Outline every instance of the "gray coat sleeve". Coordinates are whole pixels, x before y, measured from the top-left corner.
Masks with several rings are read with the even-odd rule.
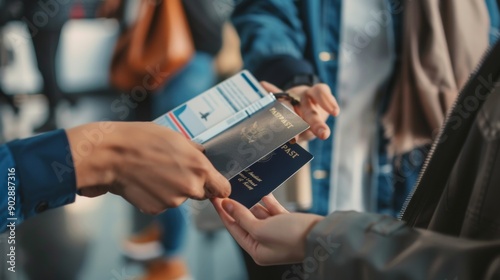
[[[306,254],[302,270],[288,271],[283,275],[283,279],[293,280],[298,279],[432,279],[448,280],[477,279],[500,279],[500,240],[488,241],[477,241],[443,235],[426,230],[414,229],[391,217],[374,214],[351,212],[335,212],[316,225],[307,236]]]

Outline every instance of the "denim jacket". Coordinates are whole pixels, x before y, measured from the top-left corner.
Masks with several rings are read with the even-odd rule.
[[[64,130],[57,130],[30,138],[9,142],[0,146],[0,223],[0,233],[9,230],[13,235],[17,224],[21,223],[26,219],[50,209],[59,207],[74,202],[76,193],[76,179],[73,167],[73,161],[69,147],[68,139]]]
[[[338,83],[342,9],[343,4],[341,0],[308,0],[304,1],[282,0],[241,0],[236,7],[232,19],[241,39],[241,50],[246,68],[253,72],[259,80],[265,80],[282,87],[295,76],[303,74],[315,74],[332,88],[332,93],[336,95]],[[417,177],[420,165],[414,166],[413,176],[407,176],[402,193],[398,195],[396,201],[392,202],[395,181],[392,177],[393,170],[391,162],[387,157],[384,145],[383,132],[379,132],[379,140],[374,145],[374,154],[368,169],[371,177],[369,181],[371,186],[364,194],[368,211],[384,212],[395,215],[399,210]],[[308,145],[315,158],[311,165],[313,189],[313,205],[311,212],[325,214],[335,209],[329,208],[330,177],[336,175],[329,172],[332,161],[332,154],[334,139],[328,139],[324,141],[314,140]],[[388,30],[393,39],[394,58],[391,63],[397,63],[400,50],[402,19],[401,7],[406,3],[400,0],[385,0],[391,24]],[[485,0],[489,9],[492,29],[491,34],[492,40],[498,35],[499,13],[496,0]],[[382,114],[389,97],[382,93],[378,114]],[[381,202],[392,201],[386,210],[381,209]],[[328,123],[335,132],[335,119],[329,118]],[[382,130],[377,123],[377,130]]]

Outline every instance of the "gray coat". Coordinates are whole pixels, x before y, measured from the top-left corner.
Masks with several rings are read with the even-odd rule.
[[[449,279],[500,279],[500,109],[500,42],[492,49],[479,69],[475,72],[460,94],[429,155],[418,183],[402,217],[402,221],[381,215],[351,212],[335,212],[315,226],[307,237],[306,257],[303,263],[303,270],[288,271],[282,279]]]

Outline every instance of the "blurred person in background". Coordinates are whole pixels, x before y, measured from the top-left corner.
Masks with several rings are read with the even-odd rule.
[[[41,75],[43,84],[42,93],[47,99],[47,116],[38,127],[34,128],[32,132],[39,133],[56,129],[55,110],[59,101],[63,96],[58,86],[56,76],[56,52],[62,27],[69,17],[69,12],[73,1],[40,1],[18,0],[5,0],[1,2],[8,4],[6,8],[2,8],[2,16],[0,22],[4,23],[15,20],[19,21],[26,26],[28,38],[28,44],[31,40],[35,52],[36,64]],[[17,235],[20,251],[19,257],[22,264],[22,272],[30,279],[46,279],[50,277],[57,279],[71,279],[77,274],[82,262],[83,254],[75,252],[85,244],[78,239],[68,234],[66,214],[61,208],[46,215],[32,219],[18,228]],[[14,113],[18,113],[19,109],[12,101],[14,96],[10,94],[8,99],[14,109]],[[65,266],[59,266],[60,262],[56,255],[65,255]],[[55,234],[52,225],[60,226],[59,230]],[[39,256],[47,256],[48,252],[52,253],[46,259]],[[35,233],[38,238],[32,238]],[[9,60],[17,58],[8,57]]]
[[[0,74],[3,70],[3,67],[8,64],[9,58],[9,54],[4,45],[4,39],[3,28],[5,24],[20,17],[22,14],[22,1],[0,0]],[[0,75],[0,106],[2,102],[3,102],[10,106],[13,110],[16,115],[19,111],[19,108],[14,102],[13,96],[8,95],[4,92],[3,87],[1,73]],[[3,132],[3,124],[0,120],[0,143],[5,142]]]
[[[47,118],[38,126],[34,128],[34,133],[39,133],[53,130],[57,128],[56,121],[56,110],[57,106],[64,96],[58,85],[56,71],[56,55],[60,39],[61,31],[64,24],[70,17],[70,13],[74,0],[66,1],[29,1],[23,1],[24,7],[24,13],[23,20],[26,24],[32,40],[38,69],[42,77],[43,83],[42,94],[46,97],[48,110]]]
[[[214,60],[222,47],[222,36],[223,26],[231,11],[227,9],[223,11],[219,9],[218,0],[187,0],[182,1],[190,29],[196,52],[190,61],[177,72],[171,75],[163,86],[155,92],[151,92],[147,100],[140,102],[135,110],[135,119],[145,121],[155,119],[215,85],[219,78],[215,69]],[[147,280],[160,279],[190,279],[188,267],[181,256],[184,247],[183,243],[186,238],[187,223],[186,209],[181,208],[171,209],[157,216],[155,220],[144,228],[144,221],[150,220],[139,212],[134,213],[136,226],[140,231],[124,242],[123,247],[124,254],[131,259],[139,261],[146,261],[146,272],[143,279]],[[107,14],[114,14],[127,8],[127,1],[119,0],[107,0],[101,9]]]
[[[239,0],[231,19],[241,38],[241,50],[245,65],[258,79],[270,82],[300,99],[320,91],[332,94],[337,98],[342,112],[338,118],[329,118],[328,123],[333,133],[326,141],[316,139],[309,142],[309,150],[315,157],[311,164],[313,202],[311,209],[302,209],[308,212],[323,215],[339,210],[350,210],[374,212],[397,216],[414,185],[435,132],[440,126],[458,91],[488,45],[489,40],[493,41],[500,25],[498,6],[496,0],[480,0],[468,2],[444,1],[432,3],[428,1],[371,0],[327,1]],[[261,268],[249,256],[245,255],[250,279],[279,279],[289,266]]]

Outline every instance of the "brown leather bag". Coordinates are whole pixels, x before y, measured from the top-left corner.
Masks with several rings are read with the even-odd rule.
[[[111,72],[110,76],[112,84],[119,89],[129,91],[137,87],[143,90],[154,91],[164,84],[170,76],[182,68],[190,59],[194,53],[194,46],[184,9],[181,0],[141,0],[137,21],[120,36],[115,48],[111,64]]]

